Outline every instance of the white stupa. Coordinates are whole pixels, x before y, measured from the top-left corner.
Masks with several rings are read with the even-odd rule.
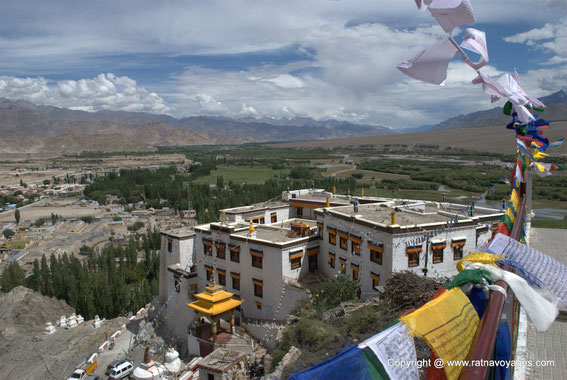
[[[100,319],[98,315],[95,315],[95,320],[94,318],[93,326],[94,328],[98,328],[102,325],[102,321]]]
[[[77,324],[80,324],[84,322],[84,317],[80,315],[77,315],[76,320],[77,320]]]
[[[67,325],[67,320],[65,316],[61,316],[58,322],[57,323],[58,326],[61,327],[66,327]]]
[[[49,335],[55,332],[56,331],[55,327],[51,322],[47,322],[44,332],[44,335]]]
[[[132,374],[132,378],[136,380],[160,380],[163,378],[162,375],[165,371],[165,367],[163,365],[156,363],[151,359],[149,351],[149,345],[147,345],[144,357],[144,362],[137,367]]]
[[[179,354],[173,347],[169,347],[165,355],[165,366],[168,371],[173,374],[176,374],[180,372],[181,368],[181,361],[179,358]]]
[[[77,318],[75,314],[73,314],[68,318],[67,319],[67,326],[66,328],[70,329],[76,327],[77,325]]]

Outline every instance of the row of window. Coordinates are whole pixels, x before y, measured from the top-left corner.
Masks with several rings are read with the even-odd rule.
[[[263,252],[259,250],[250,249],[250,253],[252,257],[252,266],[261,269],[263,265]],[[240,263],[240,248],[237,246],[229,246],[230,256],[230,260],[233,262]],[[216,257],[220,259],[226,259],[226,244],[222,243],[216,243]],[[213,256],[213,243],[209,241],[203,240],[203,247],[205,256]]]
[[[265,217],[263,216],[256,216],[258,217],[254,217],[245,219],[246,222],[251,222],[257,224],[265,224]],[[270,219],[271,223],[275,223],[278,221],[276,212],[274,212],[270,214]]]
[[[254,295],[257,297],[263,297],[263,282],[264,281],[252,278],[252,282],[254,287]],[[232,289],[236,290],[240,290],[240,273],[230,272],[230,274],[232,285]],[[222,286],[226,286],[227,283],[226,278],[226,271],[221,269],[216,269],[217,277],[217,283]],[[207,282],[212,281],[213,277],[213,269],[211,266],[205,265],[206,278]]]
[[[339,231],[335,229],[331,228],[327,228],[328,234],[328,242],[332,245],[336,245],[336,238],[338,234],[339,238],[339,245],[341,249],[348,250],[348,246],[349,236],[347,232]],[[351,251],[356,255],[360,255],[360,249],[362,239],[358,236],[352,235],[350,236],[351,246]],[[320,239],[322,236],[322,225],[319,225]]]
[[[442,263],[444,260],[444,251],[446,247],[446,243],[437,243],[431,245],[432,253],[432,261],[434,264],[438,263]],[[422,251],[422,246],[416,246],[414,247],[408,247],[406,252],[408,257],[408,267],[414,267],[419,265],[419,255]],[[463,248],[467,241],[461,240],[459,241],[453,241],[452,245],[453,251],[453,260],[457,261],[463,258]]]

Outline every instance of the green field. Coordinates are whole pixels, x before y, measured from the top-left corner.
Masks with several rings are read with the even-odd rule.
[[[567,229],[567,218],[563,219],[565,220],[533,220],[532,223],[532,227],[537,228],[546,228],[563,229]]]
[[[259,184],[270,178],[285,176],[289,175],[289,169],[283,169],[275,170],[267,166],[254,165],[254,167],[246,166],[220,166],[216,169],[211,171],[210,175],[198,179],[197,182],[204,183],[215,184],[217,180],[217,177],[222,177],[225,183],[231,182],[238,183]]]

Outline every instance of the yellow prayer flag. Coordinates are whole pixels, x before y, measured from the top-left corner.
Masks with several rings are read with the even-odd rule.
[[[457,268],[460,273],[464,268],[463,262],[468,261],[466,262],[471,262],[487,264],[494,265],[495,267],[495,262],[503,259],[502,255],[497,255],[489,253],[479,252],[475,252],[464,257],[459,260],[457,264]]]
[[[511,201],[515,210],[518,210],[520,201],[519,200],[519,195],[517,191],[513,190],[512,189],[511,196],[510,201]]]
[[[536,162],[534,162],[535,165],[537,169],[541,172],[545,172],[546,170],[545,166],[542,165]]]
[[[514,223],[515,219],[515,217],[511,209],[509,208],[507,208],[505,212],[505,215],[507,215],[512,223]]]
[[[422,337],[432,349],[438,357],[444,361],[444,369],[448,380],[458,379],[462,369],[457,363],[448,363],[451,361],[466,360],[479,324],[479,318],[468,298],[459,288],[453,288],[414,312],[405,316],[400,319],[408,328],[411,334]]]
[[[538,160],[542,160],[541,159],[548,156],[548,154],[540,152],[537,152],[533,154],[534,159]]]

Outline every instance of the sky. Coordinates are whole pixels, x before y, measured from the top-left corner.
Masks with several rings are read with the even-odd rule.
[[[264,118],[310,117],[316,119],[333,119],[398,128],[434,124],[453,116],[495,107],[479,87],[470,83],[477,74],[457,58],[451,62],[445,87],[422,83],[404,75],[395,67],[444,37],[444,32],[428,12],[419,12],[413,0],[167,0],[99,0],[90,2],[79,0],[1,0],[0,5],[0,97],[29,100],[34,103],[89,111],[108,110],[139,111],[183,117],[199,115]],[[567,0],[471,0],[477,21],[474,28],[486,31],[490,61],[481,71],[494,77],[517,69],[523,87],[530,95],[543,96],[567,87]],[[464,27],[452,33],[457,42],[463,41]]]

